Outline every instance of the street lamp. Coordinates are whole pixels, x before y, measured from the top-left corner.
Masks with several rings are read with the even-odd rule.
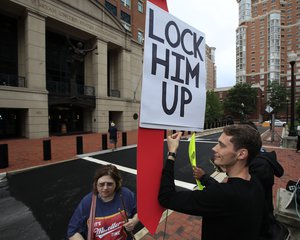
[[[286,98],[286,122],[288,125],[288,118],[289,110],[288,112],[289,108],[288,110],[289,106],[289,100],[290,99]]]
[[[297,133],[295,129],[294,123],[295,119],[294,114],[295,116],[295,84],[294,67],[295,63],[297,59],[297,54],[293,51],[289,54],[288,55],[288,60],[291,66],[291,100],[290,98],[291,106],[291,122],[289,130],[289,136],[297,136]]]
[[[241,104],[241,112],[240,110],[241,115],[240,122],[243,122],[244,120],[244,108],[245,106],[243,102]]]

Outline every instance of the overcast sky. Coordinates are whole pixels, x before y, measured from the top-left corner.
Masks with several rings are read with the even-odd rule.
[[[217,87],[227,87],[235,85],[235,41],[235,31],[238,26],[238,3],[234,0],[167,0],[169,12],[171,14],[195,28],[204,33],[206,37],[206,43],[209,47],[216,47],[215,58],[217,69]]]

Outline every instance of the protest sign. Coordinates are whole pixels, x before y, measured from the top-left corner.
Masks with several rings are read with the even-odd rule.
[[[141,105],[140,122],[140,126],[146,128],[202,131],[204,122],[206,95],[205,38],[204,34],[173,16],[150,2],[147,5],[144,54],[143,75]]]

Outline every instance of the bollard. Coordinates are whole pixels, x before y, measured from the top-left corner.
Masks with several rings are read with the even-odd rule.
[[[47,160],[51,160],[51,140],[44,140],[43,143],[43,150],[44,158],[45,162]]]
[[[7,168],[9,164],[8,163],[8,144],[0,144],[0,168]]]
[[[83,140],[82,136],[77,136],[76,141],[77,156],[79,154],[81,154],[83,153]]]
[[[122,132],[122,146],[127,146],[127,133],[126,132]]]
[[[107,134],[102,134],[102,150],[106,150],[107,148]]]

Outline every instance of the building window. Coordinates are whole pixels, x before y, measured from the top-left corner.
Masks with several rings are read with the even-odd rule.
[[[121,12],[121,20],[122,20],[127,23],[130,24],[131,24],[131,16],[128,14],[122,11]]]
[[[117,16],[117,7],[110,3],[111,2],[105,1],[105,8],[114,15]]]
[[[125,7],[130,8],[131,6],[131,0],[121,0],[121,2]]]
[[[18,50],[17,52],[18,46],[17,39],[18,39],[17,35],[18,29],[17,25],[17,21],[13,18],[2,15],[0,15],[0,19],[1,23],[0,30],[1,37],[0,42],[1,46],[0,57],[0,72],[2,76],[1,75],[0,81],[0,85],[4,85],[7,81],[3,80],[7,77],[11,76],[14,76],[14,78],[17,78],[18,70]]]
[[[137,38],[139,43],[143,43],[144,39],[144,37],[143,32],[139,31],[138,30],[138,34]]]
[[[142,1],[138,1],[138,11],[142,13],[143,13],[143,2]]]

